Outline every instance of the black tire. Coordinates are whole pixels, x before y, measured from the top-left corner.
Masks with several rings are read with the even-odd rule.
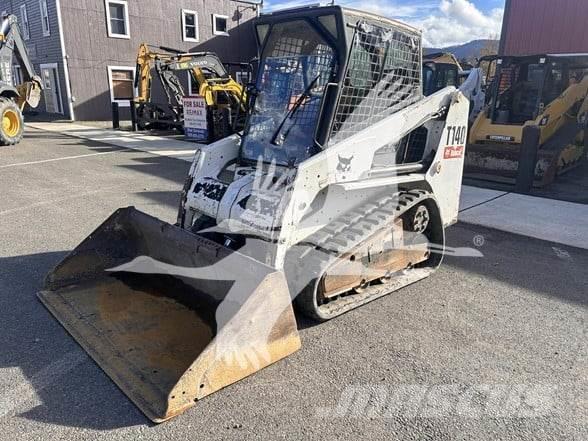
[[[0,98],[0,145],[8,146],[17,144],[22,140],[24,131],[24,121],[22,113],[20,109],[15,102],[7,98]]]

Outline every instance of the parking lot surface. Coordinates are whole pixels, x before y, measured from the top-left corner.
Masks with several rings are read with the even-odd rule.
[[[459,223],[448,231],[449,246],[476,248],[483,258],[449,257],[434,276],[320,326],[299,316],[303,347],[297,354],[205,399],[184,414],[162,425],[152,425],[41,305],[36,296],[48,271],[119,207],[132,206],[169,222],[174,222],[179,193],[190,164],[180,160],[31,129],[20,146],[0,149],[0,326],[0,440],[81,439],[130,440],[151,439],[263,439],[502,440],[588,440],[588,352],[587,347],[588,251]]]

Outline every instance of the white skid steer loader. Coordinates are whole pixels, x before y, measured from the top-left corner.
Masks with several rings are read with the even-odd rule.
[[[293,306],[319,321],[328,320],[430,275],[440,265],[445,248],[444,229],[457,221],[469,108],[468,98],[454,88],[447,88],[425,98],[421,90],[421,33],[399,22],[336,6],[300,8],[261,16],[255,23],[261,54],[257,84],[250,92],[250,112],[245,132],[198,149],[182,194],[177,225],[169,225],[129,207],[117,211],[50,273],[40,299],[86,350],[148,417],[159,423],[181,413],[202,398],[295,352],[300,346]]]

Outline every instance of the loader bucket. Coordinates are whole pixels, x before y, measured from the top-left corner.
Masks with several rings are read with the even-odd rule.
[[[131,207],[118,210],[67,257],[47,277],[44,290],[38,294],[42,302],[97,363],[152,421],[161,422],[181,413],[202,398],[255,372],[287,356],[301,347],[286,281],[283,274],[248,257],[147,215]]]
[[[40,78],[34,78],[33,80],[25,82],[17,87],[20,97],[20,101],[21,105],[26,102],[31,108],[37,108],[39,104],[41,97],[42,85]]]

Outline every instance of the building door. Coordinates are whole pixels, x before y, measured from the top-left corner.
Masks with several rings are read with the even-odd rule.
[[[44,90],[45,105],[47,113],[54,113],[63,114],[62,99],[59,84],[58,65],[53,63],[54,64],[42,64],[40,67]]]

